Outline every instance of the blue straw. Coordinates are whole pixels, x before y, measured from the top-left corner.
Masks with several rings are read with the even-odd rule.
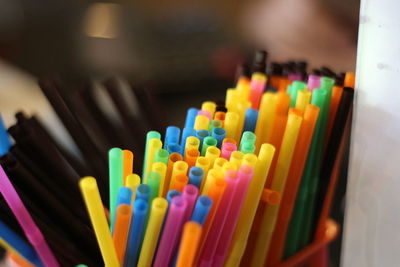
[[[167,194],[167,197],[166,198],[169,204],[171,203],[173,197],[178,196],[182,195],[180,194],[182,193],[176,190],[169,190]]]
[[[22,239],[16,234],[5,224],[1,221],[0,222],[0,237],[19,253],[22,256],[31,263],[35,265],[35,266],[39,266],[42,267],[43,265],[40,260],[38,256],[32,247]]]
[[[177,143],[169,143],[166,149],[167,149],[167,151],[171,154],[176,152],[177,153],[181,153],[181,146]]]
[[[2,156],[6,154],[11,146],[11,144],[8,133],[6,129],[3,121],[1,115],[0,116],[0,156]]]
[[[181,155],[184,155],[184,151],[186,143],[186,139],[191,136],[196,136],[196,130],[193,130],[195,129],[188,127],[186,127],[183,129],[181,143],[180,142],[181,149]]]
[[[200,190],[200,188],[202,181],[204,173],[203,169],[199,167],[191,167],[189,171],[189,184],[191,184],[195,186]]]
[[[245,119],[243,131],[247,131],[254,132],[255,130],[257,120],[258,116],[258,110],[249,108],[246,111],[245,115]]]
[[[180,128],[179,128],[175,126],[168,126],[166,130],[164,141],[164,149],[167,149],[168,145],[168,144],[175,143],[179,143],[180,135]]]
[[[126,204],[131,205],[132,197],[132,191],[130,188],[126,187],[121,187],[119,190],[117,195],[116,208],[115,210],[117,210],[117,207],[122,204]],[[111,225],[111,231],[113,234],[114,226],[114,225]],[[115,219],[114,217],[114,223],[115,221],[116,217]]]
[[[212,199],[207,196],[202,195],[197,199],[194,210],[192,214],[191,221],[194,221],[202,225],[205,223],[205,219],[206,220],[210,210],[213,203]]]
[[[189,108],[187,112],[186,120],[185,123],[185,127],[195,128],[194,127],[195,119],[199,110],[196,108]]]
[[[149,206],[147,202],[141,199],[137,199],[134,203],[133,208],[133,214],[131,220],[130,228],[127,245],[126,249],[124,262],[124,266],[136,266],[138,260],[139,254],[141,248],[143,237],[145,230],[145,221],[147,217],[148,210],[148,206]]]
[[[145,184],[140,184],[136,189],[136,194],[135,201],[136,201],[140,199],[145,200],[147,204],[148,203],[150,198],[150,189],[149,185]]]
[[[224,140],[226,136],[226,132],[224,128],[214,128],[212,132],[212,137],[214,137],[217,141],[217,147],[220,148],[221,148],[223,140]]]

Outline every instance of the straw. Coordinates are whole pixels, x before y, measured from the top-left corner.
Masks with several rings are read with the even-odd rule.
[[[146,184],[147,182],[147,178],[148,174],[151,170],[152,164],[154,163],[154,159],[156,151],[162,148],[162,143],[160,139],[154,138],[150,140],[148,146],[148,152],[146,160],[146,172],[144,172],[144,176],[142,177],[143,181],[142,182]]]
[[[189,184],[191,184],[195,186],[200,190],[201,185],[202,183],[204,172],[200,167],[191,167],[189,171]]]
[[[170,264],[173,254],[173,250],[178,242],[179,240],[179,233],[183,224],[183,219],[185,215],[187,204],[185,200],[181,196],[177,196],[172,198],[168,213],[161,238],[158,247],[156,255],[154,260],[153,267],[162,267],[167,266]]]
[[[120,204],[117,208],[116,217],[113,236],[113,241],[118,259],[120,264],[122,265],[123,263],[128,234],[129,232],[129,228],[132,212],[130,204]]]
[[[199,223],[197,224],[203,225],[205,222],[207,218],[213,204],[213,200],[209,197],[202,195],[200,196],[199,196],[197,200],[190,220]]]
[[[129,174],[133,173],[133,168],[134,154],[129,150],[123,150],[123,184],[127,183],[126,182],[126,178]]]
[[[167,165],[161,162],[154,162],[152,168],[152,172],[155,172],[159,174],[160,179],[159,184],[159,188],[157,189],[159,198],[160,197],[162,197],[163,190],[165,182],[166,173],[167,171]]]
[[[150,215],[145,235],[141,250],[139,259],[137,267],[146,267],[151,266],[152,262],[156,249],[157,243],[161,230],[164,218],[168,207],[168,203],[166,199],[158,197],[153,200],[151,207]]]
[[[127,245],[126,249],[124,262],[124,266],[136,266],[138,259],[139,255],[144,232],[145,228],[145,222],[147,217],[148,209],[148,203],[142,199],[136,199],[133,205],[133,215],[131,219]]]
[[[147,172],[147,168],[148,164],[147,165],[148,159],[148,155],[150,147],[150,140],[155,139],[159,139],[161,138],[161,134],[159,132],[155,131],[149,131],[146,136],[145,151],[143,165],[142,173],[142,177],[145,177]]]
[[[105,266],[119,266],[119,262],[113,242],[109,229],[101,199],[99,193],[96,180],[92,177],[85,177],[80,180],[79,185],[91,220],[102,255]],[[51,264],[50,266],[55,266]]]
[[[187,222],[184,226],[184,228],[178,255],[176,267],[190,267],[194,266],[193,264],[200,240],[202,231],[202,226],[195,222]]]
[[[139,175],[135,174],[130,174],[126,177],[125,186],[130,188],[132,191],[132,202],[136,197],[136,190],[140,183],[140,179]]]
[[[149,203],[152,203],[153,199],[157,197],[158,197],[159,193],[160,183],[160,173],[153,171],[149,173],[148,178],[148,184],[150,188],[150,196]]]
[[[113,229],[115,219],[116,205],[117,197],[119,189],[123,186],[123,151],[119,148],[111,148],[108,153],[109,163],[109,190],[110,202],[109,200],[110,219],[111,223],[110,224],[111,229]]]

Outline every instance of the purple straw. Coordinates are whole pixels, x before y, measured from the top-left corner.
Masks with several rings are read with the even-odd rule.
[[[45,267],[55,267],[60,266],[47,244],[40,230],[35,223],[15,190],[8,177],[0,165],[0,191],[16,218],[23,230],[27,238],[34,248]]]

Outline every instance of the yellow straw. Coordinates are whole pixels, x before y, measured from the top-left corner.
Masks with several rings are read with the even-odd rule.
[[[258,158],[257,157],[255,154],[252,154],[248,153],[250,154],[245,154],[244,156],[241,164],[244,165],[248,165],[254,168],[255,168]]]
[[[256,152],[258,152],[260,147],[263,143],[266,143],[269,137],[273,125],[277,100],[276,93],[267,92],[263,94],[261,101],[258,118],[255,131],[255,135],[257,136],[256,141]]]
[[[254,174],[249,186],[244,203],[243,204],[239,218],[232,240],[230,250],[226,262],[225,267],[230,267],[239,266],[242,257],[245,251],[246,246],[258,205],[261,198],[264,186],[275,151],[275,148],[269,144],[263,144],[260,149],[257,162],[254,170]]]
[[[304,114],[305,109],[308,104],[310,104],[311,98],[311,91],[305,90],[301,90],[297,92],[296,104],[295,106],[296,108],[301,110]]]
[[[209,118],[207,116],[201,115],[197,115],[195,119],[194,129],[197,130],[208,130],[209,122]]]
[[[215,160],[220,156],[221,151],[217,147],[211,146],[207,148],[205,156],[209,161],[210,163],[210,167],[215,165],[214,164]]]
[[[80,180],[79,185],[91,220],[104,262],[106,267],[116,267],[120,266],[118,259],[109,228],[100,195],[98,189],[97,183],[94,177],[85,177]]]
[[[183,161],[176,161],[173,165],[173,169],[172,171],[170,183],[169,188],[171,188],[172,184],[175,179],[176,176],[182,174],[187,175],[188,167],[188,166],[187,162]]]
[[[147,160],[146,165],[146,172],[145,177],[142,177],[144,185],[145,184],[147,184],[147,179],[148,173],[152,172],[151,171],[151,168],[154,161],[155,154],[157,150],[162,149],[162,142],[158,139],[154,138],[149,141],[149,147]]]
[[[230,158],[229,162],[230,162],[236,165],[236,171],[241,166],[244,155],[242,152],[238,151],[234,151],[233,153],[232,151]]]
[[[207,195],[208,190],[214,179],[219,178],[221,178],[221,180],[224,176],[222,169],[211,169],[208,173],[207,177],[204,176],[203,182],[205,180],[206,180],[202,189],[201,194],[205,195],[206,193]]]
[[[214,117],[215,109],[216,111],[216,106],[217,106],[215,102],[209,101],[207,101],[202,103],[201,110],[208,111],[210,114],[212,119]]]
[[[271,190],[276,191],[282,195],[286,181],[288,172],[290,168],[293,153],[296,144],[297,138],[302,121],[302,117],[294,113],[289,114],[277,163],[271,186]],[[263,266],[268,252],[270,243],[278,214],[280,205],[269,205],[267,204],[263,213],[260,226],[260,232],[258,233],[250,265],[255,267],[259,266],[259,267]]]
[[[152,261],[155,251],[164,219],[168,205],[168,203],[166,199],[158,197],[153,200],[151,208],[150,215],[145,235],[141,250],[139,259],[137,267],[146,267],[151,266]]]
[[[185,151],[193,149],[198,150],[199,150],[200,142],[200,141],[197,137],[191,136],[187,138],[186,141],[185,147]]]
[[[226,132],[226,136],[227,138],[231,138],[236,140],[236,134],[239,121],[239,116],[237,113],[233,112],[227,112],[226,115],[224,123],[224,127]]]
[[[223,166],[227,161],[228,163],[227,159],[219,157],[220,158],[217,158],[214,162],[213,168],[215,169],[219,169],[222,170]]]
[[[136,194],[136,190],[137,186],[141,183],[140,176],[136,174],[130,174],[126,177],[125,186],[130,188],[132,191],[132,201],[130,202],[133,202],[135,198]]]
[[[159,197],[163,197],[162,196],[164,190],[165,178],[167,170],[167,165],[166,167],[165,163],[159,162],[154,162],[152,166],[152,171],[159,173],[160,177],[159,193],[158,194]]]
[[[207,159],[209,158],[203,157],[202,156],[197,158],[195,166],[200,168],[203,169],[203,173],[204,173],[203,177],[207,177],[209,168],[210,168],[210,161]],[[203,178],[200,188],[201,191],[203,187],[205,182]]]

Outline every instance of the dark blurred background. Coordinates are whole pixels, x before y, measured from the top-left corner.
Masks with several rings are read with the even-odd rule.
[[[359,6],[359,0],[301,0],[195,1],[165,0],[141,1],[117,1],[45,0],[38,1],[20,0],[0,0],[0,112],[9,126],[14,120],[13,113],[22,107],[27,111],[39,114],[63,143],[70,145],[71,141],[36,85],[36,78],[60,76],[65,82],[67,90],[74,91],[87,79],[98,81],[111,76],[123,77],[136,86],[150,88],[157,104],[151,107],[159,111],[159,119],[183,127],[184,111],[191,106],[199,106],[203,100],[224,98],[225,90],[233,85],[236,66],[240,63],[250,60],[255,49],[266,49],[269,53],[268,61],[306,60],[311,68],[326,66],[337,72],[355,71],[355,67]],[[340,238],[333,249],[332,264],[338,266]],[[342,198],[336,200],[337,220],[341,221],[343,207]],[[338,189],[344,194],[345,184]]]

